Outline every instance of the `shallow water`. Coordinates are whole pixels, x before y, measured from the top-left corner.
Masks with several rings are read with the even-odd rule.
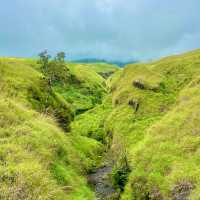
[[[109,175],[112,171],[112,166],[106,166],[99,168],[94,171],[90,174],[88,176],[88,181],[93,187],[95,191],[96,197],[97,200],[104,200],[108,199],[112,197],[112,199],[117,199],[118,194],[114,187],[112,185],[111,180]]]

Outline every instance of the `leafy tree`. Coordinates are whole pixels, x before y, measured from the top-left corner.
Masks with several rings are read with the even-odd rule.
[[[71,112],[67,104],[63,101],[61,97],[53,91],[53,85],[57,83],[64,85],[67,83],[70,78],[70,75],[69,70],[66,65],[64,61],[65,59],[65,52],[58,52],[55,58],[50,60],[51,56],[48,54],[47,49],[39,54],[39,62],[37,62],[41,64],[41,69],[43,73],[44,76],[41,82],[46,93],[43,93],[47,95],[42,95],[42,96],[36,91],[34,91],[34,95],[35,99],[40,100],[45,103],[44,104],[44,112],[47,113],[54,113],[59,122],[65,130],[68,130],[69,121],[71,121],[72,114],[67,112]],[[62,102],[61,104],[59,103]]]
[[[46,51],[45,49],[44,51],[38,54],[39,58],[39,62],[42,66],[42,69],[45,70],[46,70],[48,66],[49,60],[51,57],[48,53],[47,49]]]
[[[52,61],[48,63],[47,71],[45,72],[45,76],[51,86],[54,83],[59,83],[63,85],[65,85],[68,81],[70,77],[69,69],[67,67],[63,62],[59,62],[55,60]]]
[[[66,55],[65,52],[61,52],[63,51],[59,52],[58,52],[56,56],[55,60],[61,63],[64,63]]]
[[[41,68],[45,78],[49,86],[49,90],[50,90],[53,83],[57,83],[66,84],[70,77],[69,69],[66,67],[65,62],[65,53],[61,51],[62,52],[58,52],[53,60],[50,60],[51,56],[49,55],[47,49],[39,54],[40,59],[39,60],[40,65],[41,63]]]

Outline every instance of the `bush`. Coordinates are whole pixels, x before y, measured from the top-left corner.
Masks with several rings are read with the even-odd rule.
[[[59,62],[54,60],[50,62],[49,62],[46,68],[42,68],[44,75],[50,86],[56,83],[59,83],[63,85],[67,84],[71,78],[70,75],[69,70],[66,66],[65,63],[61,62]]]
[[[34,109],[36,109],[41,112],[52,114],[57,120],[61,126],[64,130],[69,131],[69,125],[73,118],[73,114],[68,103],[64,100],[62,96],[52,90],[52,88],[48,87],[48,85],[44,79],[43,78],[40,82],[40,87],[32,86],[29,89],[28,94],[29,92],[28,98],[29,100],[32,104]]]
[[[128,179],[128,176],[130,172],[130,167],[129,167],[126,155],[122,155],[122,157],[118,162],[114,168],[112,172],[112,177],[113,185],[117,188],[121,190],[119,191],[123,191]]]

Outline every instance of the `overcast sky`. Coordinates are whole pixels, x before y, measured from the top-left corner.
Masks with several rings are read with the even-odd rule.
[[[90,57],[104,58],[113,60],[142,59],[150,59],[194,49],[200,47],[200,0],[99,0],[0,0],[0,56],[36,56],[42,49],[47,49],[52,53],[61,50],[67,52],[73,58]]]

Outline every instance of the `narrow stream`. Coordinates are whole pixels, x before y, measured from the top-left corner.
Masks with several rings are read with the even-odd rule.
[[[93,171],[92,173],[88,175],[88,181],[90,185],[92,185],[95,191],[96,197],[97,200],[101,200],[114,199],[118,199],[119,194],[117,192],[114,187],[113,187],[109,176],[112,171],[112,166],[105,166],[100,168],[99,168]]]
[[[112,169],[114,165],[114,163],[113,159],[109,159],[112,158],[112,157],[109,151],[108,151],[104,158],[102,162],[103,164],[102,166],[94,170],[89,174],[88,175],[88,183],[91,185],[95,192],[97,200],[119,200],[119,193],[114,187],[112,184],[111,177]]]

